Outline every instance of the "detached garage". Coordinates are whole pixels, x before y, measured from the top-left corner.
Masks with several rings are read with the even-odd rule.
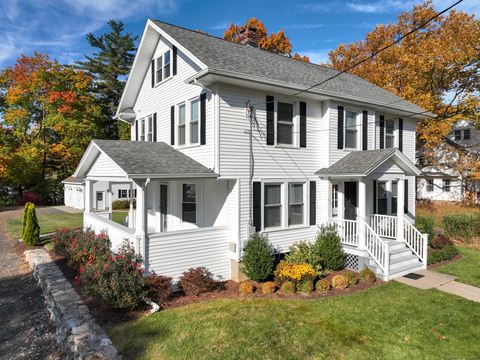
[[[71,176],[61,181],[64,185],[64,204],[70,207],[83,210],[84,208],[84,178],[78,178]]]

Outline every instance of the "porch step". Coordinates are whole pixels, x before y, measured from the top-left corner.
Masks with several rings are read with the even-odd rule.
[[[405,257],[406,256],[412,255],[412,251],[407,247],[406,246],[402,249],[398,249],[390,251],[390,260],[391,262],[396,259]]]

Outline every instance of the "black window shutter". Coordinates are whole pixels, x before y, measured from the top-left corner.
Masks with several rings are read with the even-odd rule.
[[[151,83],[152,89],[155,85],[155,60],[152,60],[151,63]]]
[[[172,71],[174,77],[177,73],[177,48],[178,47],[174,46],[172,48]]]
[[[363,150],[367,150],[368,148],[368,111],[364,110],[363,112],[362,123],[362,136]]]
[[[138,141],[138,120],[135,120],[134,126],[135,128],[135,141]]]
[[[408,181],[409,180],[405,179],[404,192],[404,213],[408,213],[408,200],[409,196],[408,191]]]
[[[121,189],[118,189],[118,197],[120,200],[121,196]]]
[[[157,140],[157,113],[154,113],[153,116],[153,141],[156,142]]]
[[[200,144],[205,146],[206,142],[206,93],[202,93],[200,96]]]
[[[375,180],[373,180],[373,214],[376,214],[377,212],[377,181]]]
[[[380,124],[379,122],[380,128],[380,149],[384,149],[385,145],[385,120],[383,115],[381,115],[380,118]]]
[[[261,182],[253,182],[253,208],[252,206],[253,214],[253,225],[254,225],[257,232],[261,230]]]
[[[403,119],[399,119],[398,124],[399,141],[398,145],[399,150],[403,152]]]
[[[172,146],[175,145],[175,106],[171,106],[171,144]]]
[[[315,225],[316,223],[316,181],[310,181],[310,215],[309,224],[311,225]]]
[[[274,145],[274,97],[272,96],[268,96],[267,94],[266,99],[266,132],[267,130],[266,139],[266,144],[269,145]]]
[[[344,145],[344,110],[343,106],[338,106],[337,111],[338,122],[337,123],[337,149],[343,149]]]
[[[300,147],[306,148],[307,144],[307,117],[306,112],[307,114],[307,109],[306,102],[300,102]]]

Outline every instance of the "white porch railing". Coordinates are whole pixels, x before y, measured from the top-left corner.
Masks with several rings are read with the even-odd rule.
[[[389,245],[388,241],[384,241],[374,230],[368,223],[364,221],[360,221],[359,226],[364,226],[365,230],[365,244],[367,252],[378,265],[384,273],[384,279],[387,280],[389,279],[389,264],[390,260]]]
[[[426,269],[427,263],[428,239],[428,234],[423,234],[412,224],[406,219],[404,221],[404,239],[406,244],[419,258],[422,262]]]
[[[344,219],[330,218],[330,224],[333,224],[337,226],[337,230],[343,244],[353,246],[358,246],[358,238],[357,225],[357,221],[353,220]]]
[[[397,239],[397,216],[382,215],[378,214],[373,214],[370,218],[370,225],[377,235],[381,237],[392,239]]]

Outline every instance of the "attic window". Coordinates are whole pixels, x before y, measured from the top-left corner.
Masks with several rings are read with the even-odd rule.
[[[171,77],[171,50],[168,50],[156,59],[154,63],[155,63],[155,85],[156,85],[167,79]]]

